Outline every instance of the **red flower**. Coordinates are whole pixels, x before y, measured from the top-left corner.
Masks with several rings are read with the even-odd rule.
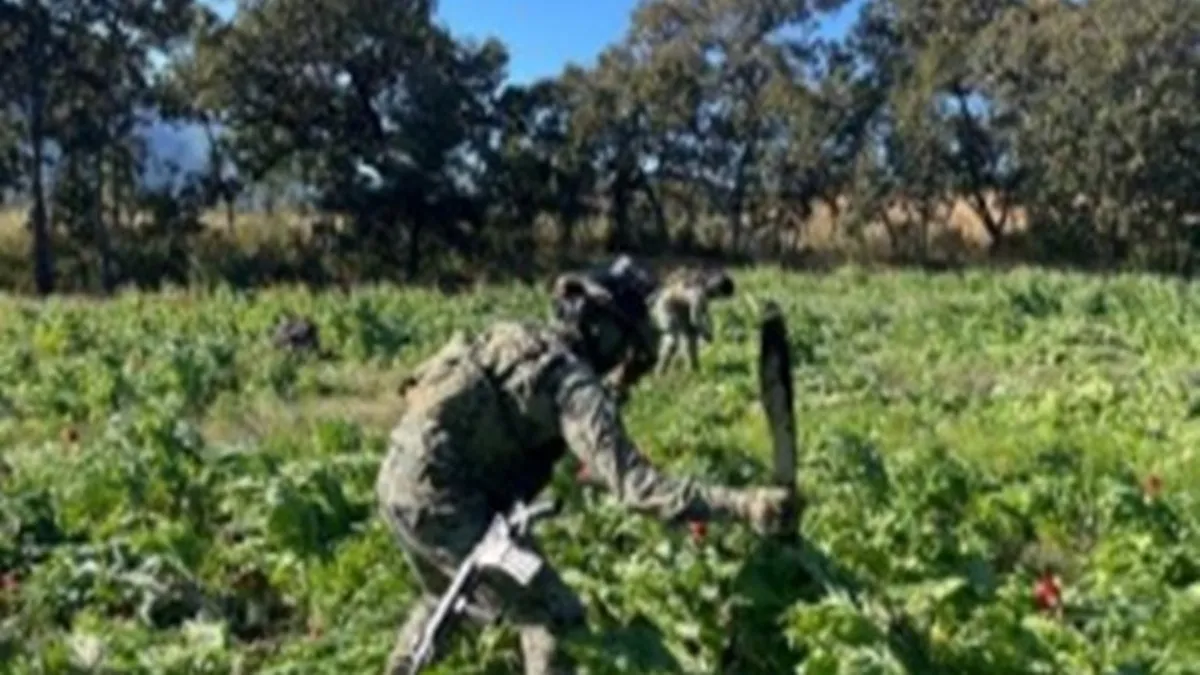
[[[0,577],[0,590],[8,592],[11,591],[16,591],[20,586],[16,572],[8,572],[1,576]]]
[[[581,463],[576,473],[576,480],[580,482],[585,482],[589,480],[590,476],[590,472],[588,467],[585,463]]]
[[[698,543],[704,539],[707,533],[707,523],[700,521],[691,521],[689,524],[689,528],[692,540],[694,543]]]
[[[1157,498],[1161,493],[1163,486],[1163,479],[1157,474],[1149,474],[1143,481],[1142,487],[1145,495],[1151,499]]]
[[[1054,575],[1047,573],[1039,577],[1035,583],[1033,591],[1034,601],[1039,610],[1046,611],[1057,609],[1061,607],[1062,598],[1061,595],[1061,587],[1058,579]]]

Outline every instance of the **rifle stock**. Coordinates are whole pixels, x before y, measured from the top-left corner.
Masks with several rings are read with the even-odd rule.
[[[435,645],[441,635],[448,627],[450,620],[470,611],[468,596],[481,570],[490,569],[502,571],[523,586],[527,586],[541,569],[544,563],[536,553],[520,545],[520,540],[526,537],[533,524],[537,521],[555,514],[560,510],[561,504],[556,500],[547,500],[527,506],[519,501],[508,514],[497,514],[483,537],[461,564],[424,628],[422,636],[414,651],[409,673],[414,675],[433,662]]]

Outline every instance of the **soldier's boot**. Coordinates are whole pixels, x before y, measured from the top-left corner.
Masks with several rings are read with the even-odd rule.
[[[426,625],[436,608],[437,598],[427,595],[422,595],[417,601],[415,605],[410,611],[398,634],[394,647],[388,659],[385,675],[408,675],[412,666],[416,646],[421,638]]]
[[[676,355],[678,347],[677,337],[672,333],[668,333],[661,339],[660,349],[657,361],[656,372],[660,375],[665,374]]]
[[[698,340],[699,341],[699,335],[693,333],[687,336],[686,342],[687,356],[690,366],[693,371],[700,371]]]
[[[519,632],[525,675],[575,675],[577,671],[574,662],[560,647],[560,639],[545,625],[527,625],[520,627]]]

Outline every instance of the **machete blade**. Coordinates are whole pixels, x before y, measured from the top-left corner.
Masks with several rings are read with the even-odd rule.
[[[797,449],[791,350],[786,323],[781,308],[773,301],[768,301],[764,304],[760,326],[759,373],[760,399],[764,409],[772,440],[773,452],[773,482],[780,487],[788,488],[796,496]]]

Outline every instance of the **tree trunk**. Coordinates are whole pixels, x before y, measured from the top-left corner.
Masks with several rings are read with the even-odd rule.
[[[733,193],[731,197],[728,214],[732,252],[735,256],[741,252],[743,241],[743,215],[747,189],[747,171],[753,159],[754,153],[754,147],[748,144],[739,159],[734,179]]]
[[[616,253],[625,249],[629,243],[629,212],[631,187],[629,173],[624,170],[619,170],[612,184],[609,210],[612,228],[609,235],[607,245],[608,253]]]
[[[406,273],[407,279],[411,282],[415,282],[420,272],[421,254],[421,238],[424,227],[424,214],[418,214],[411,221],[407,246]],[[388,229],[394,232],[394,227]]]
[[[104,191],[106,175],[103,148],[92,158],[95,164],[94,185],[95,195],[91,217],[95,243],[99,260],[99,269],[100,284],[104,294],[111,294],[115,287],[115,278],[110,233],[104,211]]]
[[[655,229],[654,233],[655,245],[658,249],[668,248],[670,244],[670,235],[668,229],[665,209],[655,187],[643,170],[638,170],[635,180],[638,186],[649,202],[654,216]]]
[[[569,211],[564,211],[561,215],[559,220],[560,226],[558,245],[558,258],[560,265],[565,265],[569,260],[574,246],[575,232],[578,219],[575,214]]]
[[[1000,246],[1005,233],[1007,216],[1007,208],[999,219],[994,216],[987,202],[987,191],[996,187],[984,174],[984,169],[979,165],[993,162],[992,158],[980,157],[972,152],[966,159],[966,175],[969,181],[969,202],[983,226],[989,238],[989,247],[994,248]],[[960,118],[975,135],[980,136],[986,135],[978,126],[969,108],[965,91],[958,89],[956,93]]]
[[[43,155],[44,148],[39,125],[31,125],[39,129],[32,133],[33,159],[32,163],[35,168],[32,181],[33,203],[31,208],[30,221],[33,236],[31,254],[33,258],[34,282],[38,294],[45,296],[54,292],[55,276],[52,245],[50,239],[48,217],[45,200],[45,190],[41,168],[44,160]]]
[[[32,151],[31,182],[33,202],[30,215],[30,226],[33,234],[31,253],[33,260],[34,283],[38,294],[44,296],[54,293],[55,275],[52,245],[47,211],[43,171],[45,146],[46,70],[44,47],[46,28],[42,12],[36,12],[37,17],[27,51],[27,62],[29,66],[30,88],[27,114],[29,142]]]
[[[838,195],[825,196],[822,200],[825,204],[829,212],[830,218],[830,236],[837,239],[841,234],[841,218],[842,212],[841,207],[838,201]],[[805,221],[810,220],[807,217]],[[809,214],[811,217],[811,210]]]

